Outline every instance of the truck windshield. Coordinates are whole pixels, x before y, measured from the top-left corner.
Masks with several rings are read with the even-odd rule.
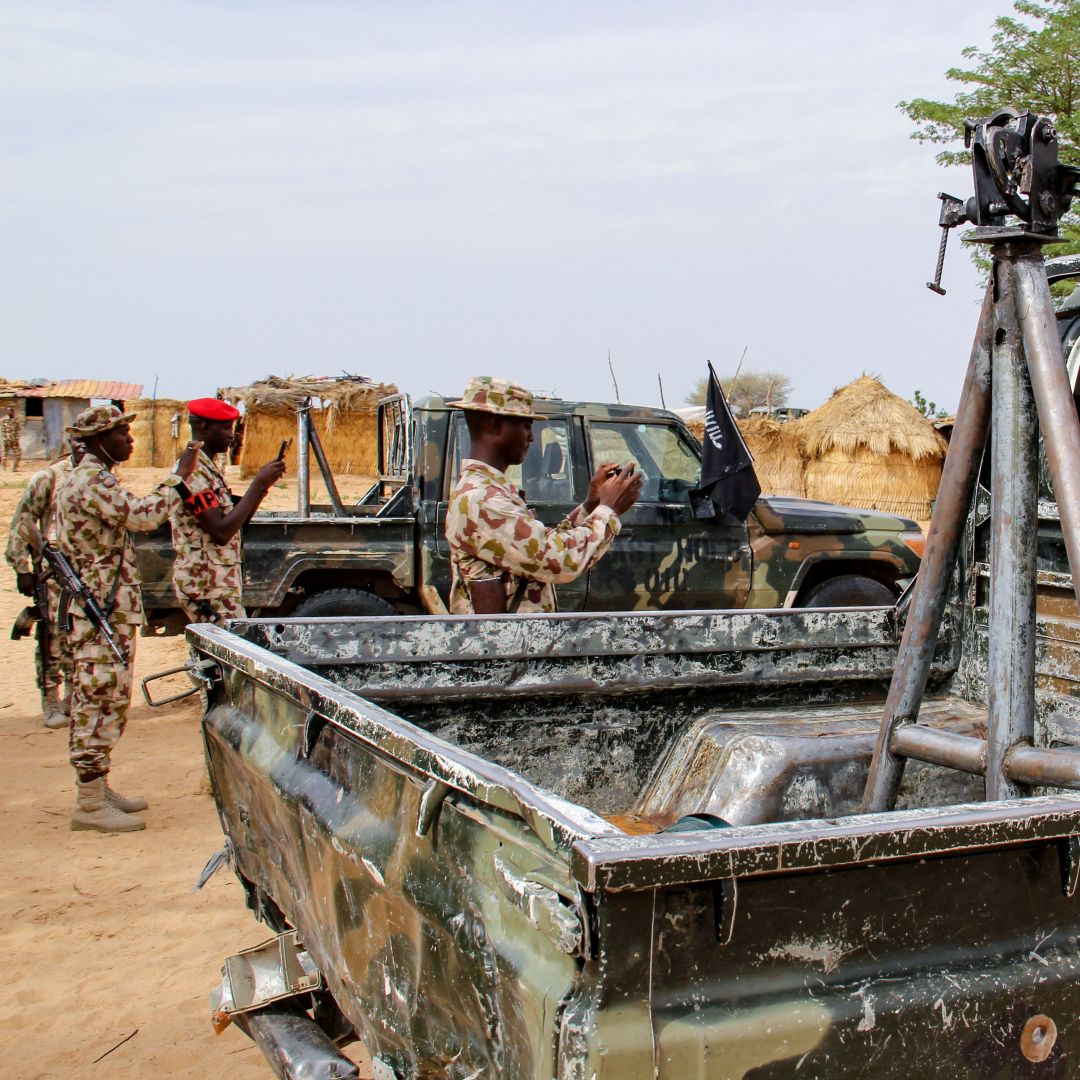
[[[624,422],[591,422],[589,426],[590,448],[593,469],[603,462],[636,463],[644,478],[641,500],[653,502],[684,502],[689,491],[698,486],[700,474],[700,462],[697,455],[673,427],[663,424]]]

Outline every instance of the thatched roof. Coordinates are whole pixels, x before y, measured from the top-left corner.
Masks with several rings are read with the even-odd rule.
[[[294,414],[308,397],[328,409],[332,417],[338,413],[374,411],[379,398],[398,392],[396,385],[380,383],[364,376],[346,374],[338,377],[294,376],[284,377],[271,376],[245,387],[227,387],[219,389],[218,396],[233,402],[243,402],[247,413]]]
[[[943,458],[948,445],[931,423],[909,403],[891,392],[875,378],[865,374],[850,384],[836,391],[828,401],[797,421],[798,435],[806,458],[818,458],[830,452],[853,454],[863,449],[884,457],[892,453],[902,454],[914,461]]]

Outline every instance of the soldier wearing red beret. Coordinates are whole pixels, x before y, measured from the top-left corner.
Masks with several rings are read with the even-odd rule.
[[[240,414],[231,404],[216,398],[203,398],[190,401],[187,406],[193,440],[203,443],[196,467],[187,484],[193,496],[187,503],[174,505],[170,516],[175,557],[173,576],[174,592],[189,622],[216,622],[245,617],[242,596],[241,528],[256,510],[271,487],[285,474],[284,461],[275,460],[261,466],[247,492],[236,501],[213,458],[227,451],[232,443],[234,424]]]

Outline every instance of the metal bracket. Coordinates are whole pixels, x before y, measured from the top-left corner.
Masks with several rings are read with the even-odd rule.
[[[289,931],[227,958],[222,969],[223,980],[221,986],[211,994],[212,1024],[219,1033],[232,1021],[233,1016],[255,1010],[277,1001],[319,990],[324,986],[322,976],[313,959],[301,945],[296,931]]]
[[[442,805],[451,790],[450,786],[441,781],[431,779],[425,787],[421,797],[416,828],[416,837],[423,837],[427,835],[437,818]]]
[[[153,674],[142,679],[141,684],[142,693],[147,705],[151,707],[157,707],[186,698],[204,689],[209,689],[222,675],[215,660],[205,659],[200,661],[189,661],[182,665]],[[188,690],[156,700],[152,699],[147,686],[153,682],[185,671],[195,684]],[[211,671],[217,669],[217,675],[210,675]]]
[[[327,718],[312,710],[307,713],[305,720],[299,756],[303,758],[309,758],[317,742],[322,731],[326,726],[328,722]]]

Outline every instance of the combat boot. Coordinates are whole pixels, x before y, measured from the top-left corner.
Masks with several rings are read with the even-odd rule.
[[[105,777],[101,777],[87,782],[77,781],[77,806],[72,816],[70,826],[72,831],[90,830],[108,833],[137,831],[145,828],[144,820],[132,814],[125,813],[107,801]]]
[[[131,814],[148,809],[148,803],[146,799],[141,797],[126,797],[114,791],[105,779],[105,796],[107,804],[127,814]]]
[[[69,719],[67,713],[60,701],[59,692],[55,687],[42,692],[42,709],[44,726],[51,729],[56,729],[69,726]]]

